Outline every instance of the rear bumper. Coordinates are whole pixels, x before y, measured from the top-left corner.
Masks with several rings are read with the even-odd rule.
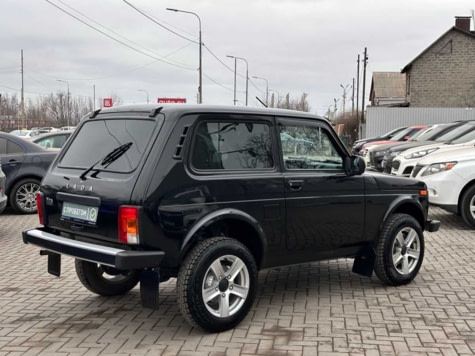
[[[36,229],[26,230],[22,233],[24,243],[36,245],[41,248],[54,253],[68,255],[79,259],[113,267],[120,270],[142,269],[158,267],[165,256],[164,251],[135,251],[116,248],[69,239],[43,231],[40,227]]]
[[[429,232],[435,232],[439,230],[440,225],[440,221],[438,220],[429,220],[425,222],[425,230]]]

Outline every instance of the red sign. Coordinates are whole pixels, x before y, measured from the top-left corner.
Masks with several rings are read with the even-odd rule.
[[[113,106],[113,102],[112,98],[103,98],[103,106],[104,108],[108,107],[112,107]]]
[[[157,103],[186,103],[186,98],[158,98],[157,101]]]

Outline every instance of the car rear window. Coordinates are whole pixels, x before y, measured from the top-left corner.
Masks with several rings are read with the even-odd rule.
[[[85,169],[101,161],[112,152],[123,145],[130,145],[126,152],[120,155],[110,163],[103,165],[101,170],[105,171],[122,172],[130,172],[136,168],[143,154],[156,125],[156,121],[143,119],[109,119],[105,120],[94,120],[88,121],[81,127],[63,156],[59,165],[60,167],[79,168]]]

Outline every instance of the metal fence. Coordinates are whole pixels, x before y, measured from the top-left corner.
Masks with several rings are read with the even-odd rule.
[[[428,125],[440,123],[446,123],[464,120],[475,120],[475,108],[423,108],[419,107],[415,108],[407,107],[367,107],[366,116],[366,127],[363,131],[363,138],[377,136],[385,133],[394,128],[403,126],[420,125]]]

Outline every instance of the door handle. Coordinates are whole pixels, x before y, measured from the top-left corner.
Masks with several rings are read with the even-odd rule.
[[[303,185],[303,180],[289,180],[288,183],[289,188],[292,190],[301,190]]]

